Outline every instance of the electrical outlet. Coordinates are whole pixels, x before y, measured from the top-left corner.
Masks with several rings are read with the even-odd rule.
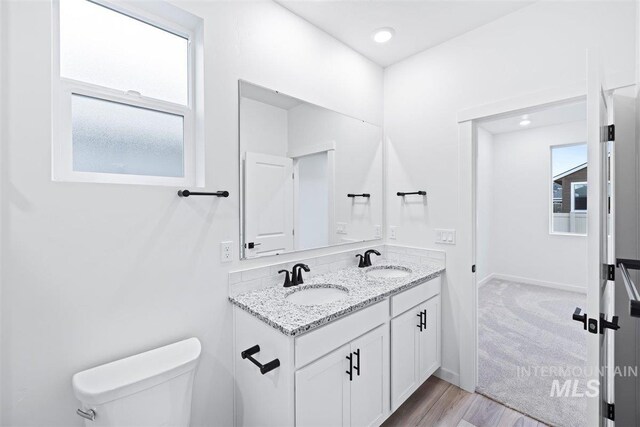
[[[455,245],[456,239],[456,231],[452,229],[436,229],[436,243],[443,244],[448,244]]]
[[[379,239],[380,238],[382,237],[382,229],[381,225],[376,225],[375,228],[375,238]]]
[[[233,242],[231,241],[224,241],[220,243],[220,261],[223,263],[227,263],[232,261],[232,246]]]
[[[397,235],[396,234],[397,230],[397,226],[390,226],[389,233],[389,239],[393,239],[393,240],[397,239]]]

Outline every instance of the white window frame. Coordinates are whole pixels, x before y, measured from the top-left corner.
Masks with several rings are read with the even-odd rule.
[[[576,182],[571,182],[571,212],[584,213],[588,212],[585,208],[585,210],[576,210],[575,207],[575,186],[578,185],[585,185],[589,184],[585,181],[574,181]]]
[[[203,186],[204,179],[203,162],[203,130],[202,73],[203,52],[202,45],[202,21],[194,16],[193,26],[186,26],[160,16],[158,12],[166,11],[167,17],[175,16],[177,7],[161,2],[142,2],[136,6],[118,1],[91,0],[92,2],[182,37],[188,39],[188,104],[184,105],[143,96],[133,91],[123,91],[62,77],[60,71],[60,0],[53,0],[52,105],[52,125],[53,129],[52,154],[52,179],[56,181],[177,186]],[[173,177],[73,171],[72,114],[71,107],[74,94],[136,107],[183,116],[183,177]],[[179,9],[177,15],[190,15]],[[179,20],[188,22],[189,18]]]
[[[549,195],[548,199],[549,201],[548,213],[549,235],[554,236],[586,237],[587,234],[554,231],[553,227],[554,223],[553,202],[554,204],[553,185],[553,152],[554,148],[582,145],[586,145],[585,141],[570,143],[549,145],[549,155],[548,172],[551,185],[548,185],[549,191]],[[573,205],[573,198],[572,203]]]

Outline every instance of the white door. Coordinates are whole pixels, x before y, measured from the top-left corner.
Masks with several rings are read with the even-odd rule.
[[[423,326],[419,332],[419,369],[418,378],[420,385],[440,367],[440,302],[440,295],[437,295],[419,306],[419,310],[425,320]]]
[[[389,368],[388,359],[389,349],[388,344],[389,332],[388,325],[384,324],[352,342],[351,346],[353,370],[350,395],[351,411],[351,426],[360,427],[377,426],[384,420],[389,410]]]
[[[418,386],[419,335],[421,327],[421,317],[419,306],[417,306],[391,320],[391,396],[392,410],[396,410],[415,390]]]
[[[589,379],[594,386],[599,381],[599,395],[589,395],[587,418],[588,425],[606,425],[606,404],[611,397],[608,393],[613,380],[612,375],[598,375],[603,367],[612,366],[613,362],[608,356],[609,350],[608,346],[613,344],[613,330],[605,329],[604,334],[600,334],[598,329],[601,324],[600,313],[604,315],[606,320],[610,320],[614,314],[612,310],[613,294],[613,282],[609,282],[607,276],[607,267],[609,263],[608,240],[609,180],[608,141],[608,111],[602,81],[601,62],[598,54],[590,50],[588,60],[587,107],[588,133],[588,217],[587,221],[588,241],[588,288],[586,312],[592,325],[598,325],[587,333],[587,358],[590,370],[594,373]]]
[[[287,252],[293,250],[293,161],[289,158],[264,154],[247,152],[245,159],[245,201],[245,233],[244,237],[245,249],[245,256],[249,258],[264,255],[269,255]]]
[[[316,426],[320,427],[333,426],[349,426],[350,406],[350,382],[348,374],[349,364],[347,357],[351,352],[348,344],[297,371],[295,375],[295,409],[296,427]]]

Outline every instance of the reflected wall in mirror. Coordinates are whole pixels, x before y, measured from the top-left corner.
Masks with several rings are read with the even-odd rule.
[[[380,127],[241,80],[239,86],[239,116],[240,128],[239,145],[241,212],[241,258],[252,258],[381,238],[382,222],[382,131]]]

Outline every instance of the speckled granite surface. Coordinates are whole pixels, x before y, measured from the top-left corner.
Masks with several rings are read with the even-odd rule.
[[[372,268],[395,265],[407,268],[412,271],[409,275],[401,278],[371,278],[366,275],[367,268],[349,267],[338,271],[305,278],[305,283],[300,288],[311,285],[330,284],[346,288],[349,294],[339,301],[318,305],[298,305],[286,300],[286,296],[294,289],[280,286],[244,293],[229,297],[232,303],[289,336],[300,335],[393,295],[439,276],[445,269],[443,265],[433,264],[420,265],[395,261],[376,264]]]

